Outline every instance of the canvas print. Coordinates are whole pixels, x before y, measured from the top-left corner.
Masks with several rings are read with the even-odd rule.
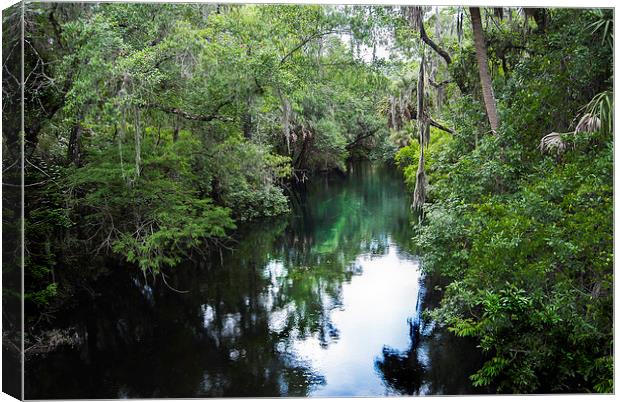
[[[614,393],[613,258],[613,9],[500,6],[369,5],[83,2],[26,1],[2,11],[3,317],[3,391],[19,399],[72,399],[258,397],[328,397],[491,394]]]

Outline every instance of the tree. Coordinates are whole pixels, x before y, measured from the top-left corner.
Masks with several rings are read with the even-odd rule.
[[[470,7],[475,49],[482,91],[487,115],[492,131],[496,134],[499,127],[499,118],[497,112],[491,77],[488,65],[488,58],[484,35],[482,27],[480,11],[479,7]]]

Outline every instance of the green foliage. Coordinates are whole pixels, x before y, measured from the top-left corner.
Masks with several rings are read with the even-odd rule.
[[[476,384],[485,385],[495,381],[502,389],[519,392],[531,392],[542,386],[550,386],[549,390],[560,391],[577,377],[595,384],[607,381],[588,370],[595,361],[611,353],[612,257],[612,228],[610,218],[612,211],[611,176],[601,176],[602,172],[611,172],[611,146],[592,163],[592,153],[576,156],[574,162],[557,167],[545,177],[533,179],[519,192],[510,196],[496,196],[466,211],[434,209],[429,213],[428,224],[415,239],[425,252],[425,270],[435,270],[459,279],[459,286],[448,286],[442,308],[436,315],[449,324],[458,335],[479,337],[482,348],[489,354],[509,360],[505,370],[493,364],[484,368],[474,378]],[[447,229],[454,233],[445,240],[438,236]],[[441,216],[450,216],[451,223],[445,224]]]
[[[290,157],[271,154],[262,147],[242,140],[232,139],[219,145],[214,160],[214,173],[216,180],[216,190],[224,205],[231,209],[235,217],[242,221],[252,220],[261,217],[267,217],[279,215],[288,211],[288,202],[281,189],[277,184],[291,176]]]
[[[601,43],[604,44],[613,50],[613,43],[614,39],[613,32],[613,13],[609,10],[599,9],[595,9],[590,12],[596,17],[596,20],[589,25],[592,34],[601,33]]]
[[[395,160],[398,167],[403,171],[406,183],[411,192],[415,188],[416,174],[420,152],[419,142],[414,140],[409,145],[402,148],[395,154]],[[447,147],[452,140],[452,135],[441,130],[431,127],[431,139],[427,149],[424,152],[426,168],[429,172],[433,172],[436,164],[436,156]]]
[[[48,284],[44,289],[37,291],[33,293],[29,293],[25,295],[25,301],[33,301],[39,305],[45,305],[51,302],[49,301],[54,298],[57,294],[57,283],[53,282]]]
[[[317,121],[315,126],[317,137],[314,142],[316,149],[316,154],[312,155],[310,163],[325,170],[335,167],[342,171],[346,170],[344,163],[348,154],[346,147],[347,144],[345,138],[340,131],[340,127],[334,122],[326,119],[322,119]]]
[[[72,267],[97,265],[89,261],[113,254],[145,270],[157,272],[208,246],[220,246],[237,223],[287,213],[290,205],[284,191],[293,177],[304,177],[309,171],[339,169],[344,171],[347,157],[366,157],[385,134],[383,119],[373,108],[387,80],[377,66],[362,62],[340,38],[340,32],[359,22],[354,39],[370,43],[365,30],[387,22],[366,16],[363,9],[281,5],[257,6],[106,4],[91,5],[32,3],[28,5],[28,61],[32,74],[32,97],[26,110],[42,123],[28,143],[34,150],[26,180],[34,186],[27,194],[27,292],[32,303],[43,310],[57,295],[70,298],[71,292],[99,274],[88,269],[78,271]],[[288,138],[283,129],[283,98],[291,104]]]
[[[27,176],[27,184],[48,183],[50,187],[42,189],[34,186],[29,193],[28,214],[30,218],[24,221],[26,236],[24,265],[29,268],[24,271],[24,297],[27,302],[39,306],[44,306],[51,302],[58,293],[58,279],[57,268],[63,255],[63,246],[53,240],[58,236],[64,234],[73,224],[67,212],[62,203],[62,195],[59,190],[61,188],[57,180],[61,178],[60,168],[42,163],[38,169],[31,168],[26,170]]]
[[[112,245],[112,250],[125,255],[128,262],[135,263],[143,270],[151,270],[157,272],[164,266],[174,266],[180,262],[187,252],[202,245],[205,239],[225,238],[227,229],[231,229],[235,227],[227,209],[213,206],[210,199],[202,200],[192,200],[152,214],[147,227],[137,233],[132,234],[122,233]]]
[[[139,176],[133,168],[133,160],[119,161],[123,154],[113,147],[91,154],[86,164],[76,169],[71,169],[67,179],[71,192],[68,199],[81,224],[90,227],[91,239],[100,241],[98,248],[110,247],[113,251],[123,254],[128,261],[137,263],[142,269],[158,271],[163,266],[172,266],[177,264],[185,253],[210,239],[225,238],[227,229],[235,228],[228,209],[212,205],[212,199],[200,195],[209,187],[200,181],[210,178],[207,171],[197,169],[199,160],[193,153],[199,142],[183,137],[177,142],[168,146],[157,146],[155,139],[149,136],[144,138],[142,145],[142,167]],[[132,144],[119,144],[121,151],[125,148],[125,155],[134,155]]]
[[[611,65],[611,53],[607,49],[592,45],[588,27],[592,17],[590,13],[573,10],[554,10],[545,35],[533,35],[525,41],[530,57],[521,60],[496,93],[502,115],[502,126],[496,138],[480,131],[481,117],[468,97],[457,102],[447,111],[458,130],[452,141],[435,154],[428,181],[434,186],[434,203],[427,209],[425,222],[417,227],[414,241],[423,257],[425,271],[449,278],[440,307],[431,314],[458,336],[474,337],[488,360],[470,379],[478,386],[494,385],[501,392],[611,392],[613,388],[612,364],[613,342],[612,312],[613,300],[613,143],[611,132],[611,92],[606,87]],[[543,156],[536,146],[542,136],[551,131],[566,131],[575,125],[583,110],[596,93],[600,93],[590,104],[590,112],[605,117],[601,131],[566,136],[567,150],[561,157]],[[398,161],[409,165],[415,156],[411,150],[402,149]],[[569,52],[575,56],[560,63],[556,61]]]
[[[594,96],[594,97],[587,106],[587,113],[600,119],[601,125],[601,130],[605,133],[613,133],[613,90],[606,90]]]

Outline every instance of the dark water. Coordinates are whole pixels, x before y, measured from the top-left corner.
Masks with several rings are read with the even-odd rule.
[[[318,178],[294,197],[292,215],[245,228],[232,252],[224,252],[221,258],[203,258],[168,271],[168,284],[187,293],[175,293],[158,280],[135,275],[130,267],[114,267],[111,273],[82,295],[70,316],[59,320],[76,332],[79,344],[27,361],[26,398],[214,397],[219,396],[376,396],[410,394],[472,394],[467,376],[480,367],[480,357],[470,343],[456,338],[420,318],[421,310],[434,303],[432,291],[426,291],[419,269],[419,260],[407,250],[411,233],[409,209],[401,178],[390,170],[368,164],[354,165],[348,177]]]

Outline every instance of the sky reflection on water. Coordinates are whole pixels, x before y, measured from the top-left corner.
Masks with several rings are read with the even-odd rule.
[[[480,359],[472,344],[433,328],[433,323],[420,321],[420,311],[433,304],[433,292],[425,291],[417,260],[409,250],[411,231],[408,196],[404,190],[402,180],[392,169],[359,163],[347,177],[319,177],[293,197],[293,212],[288,216],[252,224],[240,233],[234,251],[215,257],[186,262],[168,271],[169,284],[188,293],[175,293],[158,281],[147,281],[128,266],[111,267],[112,273],[93,285],[94,292],[77,293],[75,307],[57,320],[82,340],[77,346],[63,348],[27,362],[26,393],[27,398],[91,398],[267,396],[374,396],[412,394],[460,394],[473,392],[467,376],[479,367]]]
[[[379,395],[390,393],[383,382],[381,373],[376,370],[374,361],[381,358],[383,347],[387,345],[395,349],[407,350],[410,346],[408,318],[415,315],[415,303],[420,284],[420,278],[417,261],[412,258],[405,258],[397,252],[397,244],[389,243],[387,255],[379,255],[365,254],[357,258],[354,264],[359,267],[359,274],[354,276],[349,283],[344,285],[342,291],[342,305],[331,312],[331,320],[334,327],[338,329],[338,335],[328,346],[322,346],[316,336],[294,342],[294,352],[304,360],[311,362],[311,367],[325,376],[326,384],[311,390],[310,395],[317,396]]]

